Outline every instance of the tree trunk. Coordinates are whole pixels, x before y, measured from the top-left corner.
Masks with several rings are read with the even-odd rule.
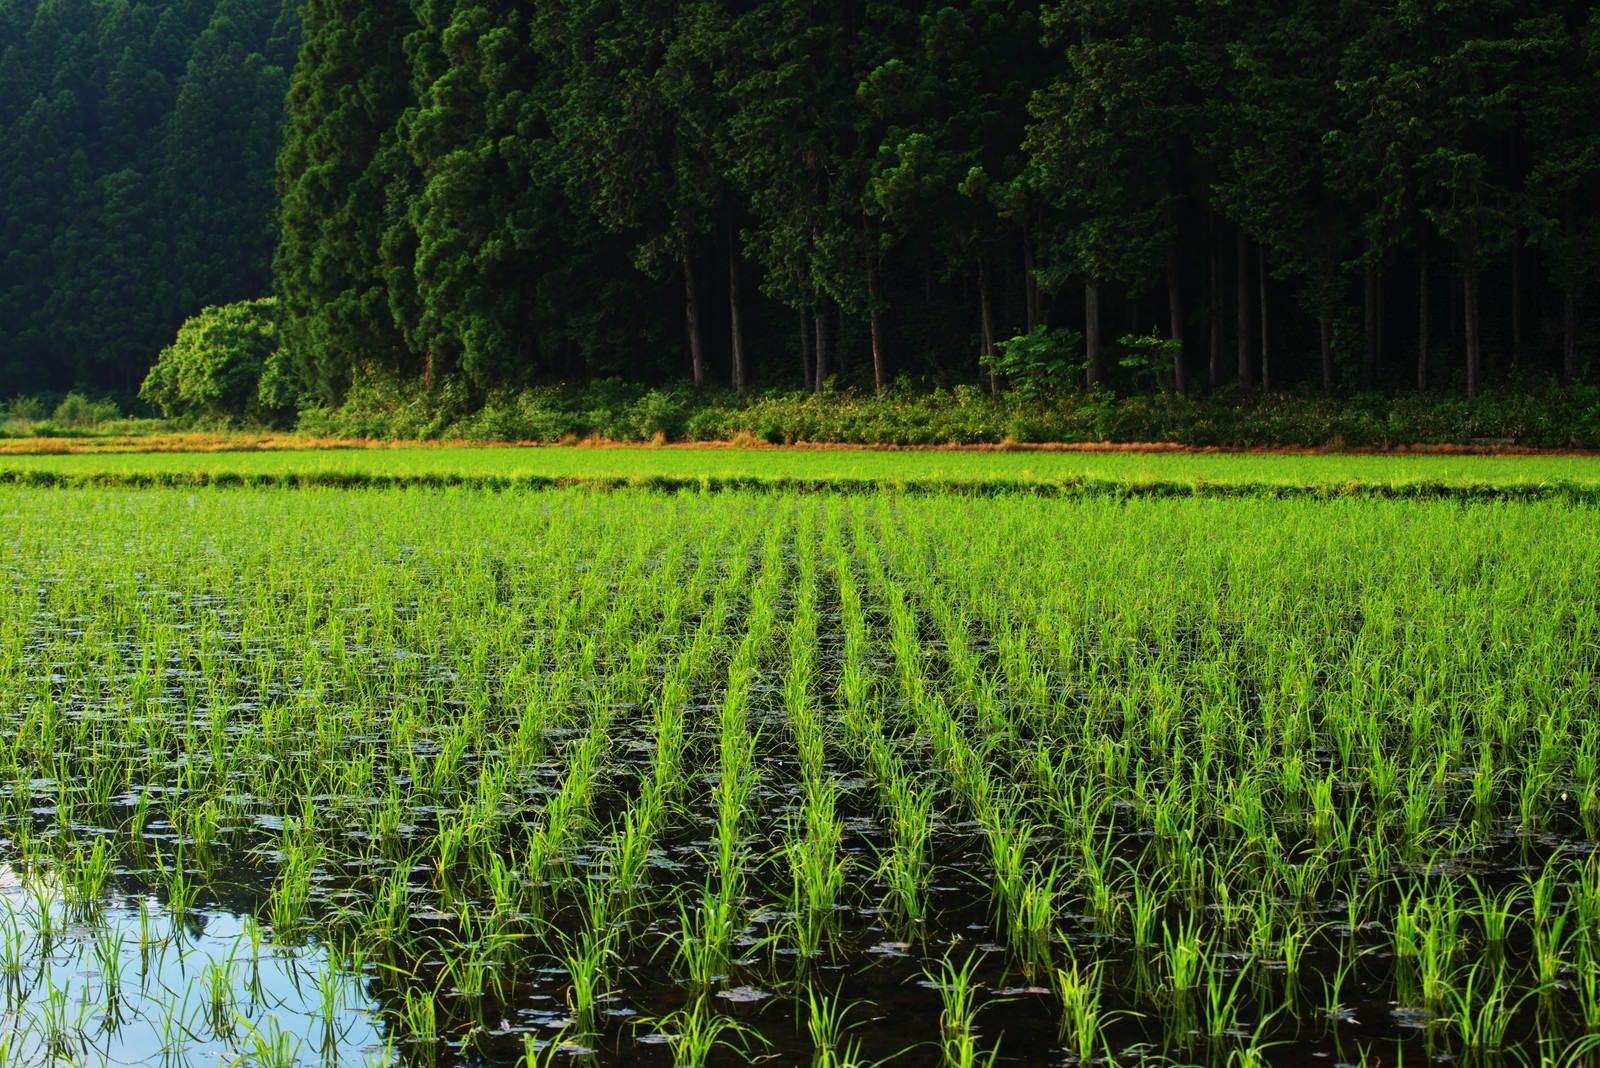
[[[1214,391],[1221,384],[1221,347],[1222,335],[1221,320],[1223,303],[1221,293],[1221,254],[1215,239],[1215,228],[1213,221],[1210,247],[1209,270],[1209,290],[1208,373],[1209,386]]]
[[[879,294],[879,260],[873,259],[867,267],[867,285],[869,301],[869,320],[875,391],[881,392],[886,385],[886,362]]]
[[[1376,275],[1376,293],[1375,368],[1374,379],[1375,385],[1382,381],[1387,363],[1386,298],[1386,280],[1381,269]]]
[[[736,393],[741,394],[747,392],[748,382],[742,320],[742,299],[740,283],[738,236],[731,216],[726,225],[729,284],[729,301],[732,359],[732,385]]]
[[[1425,391],[1428,386],[1428,369],[1430,321],[1429,298],[1430,292],[1429,264],[1427,251],[1424,247],[1419,254],[1419,277],[1417,362],[1416,366],[1417,386],[1418,391]]]
[[[1022,218],[1023,281],[1026,329],[1030,333],[1037,327],[1039,320],[1039,296],[1035,273],[1034,251],[1027,214],[1024,210]]]
[[[832,335],[833,341],[830,350],[838,374],[846,373],[845,349],[840,346],[840,341],[845,337],[846,329],[846,317],[843,307],[836,307]]]
[[[1521,251],[1514,234],[1511,252],[1511,300],[1510,323],[1510,346],[1512,366],[1521,368],[1522,364],[1522,334],[1523,276]]]
[[[1334,364],[1331,344],[1332,322],[1331,314],[1324,310],[1319,316],[1319,349],[1323,392],[1331,394],[1334,390]]]
[[[1446,286],[1449,299],[1449,313],[1447,319],[1449,330],[1449,337],[1452,344],[1460,342],[1465,315],[1462,297],[1464,287],[1454,284],[1453,280]]]
[[[1269,315],[1267,289],[1267,276],[1264,255],[1264,245],[1257,244],[1257,269],[1260,309],[1261,371],[1261,386],[1264,391],[1270,390],[1272,381],[1271,374],[1269,337]]]
[[[823,308],[819,308],[815,314],[815,368],[814,391],[819,394],[823,392],[829,373],[828,364],[829,350],[828,319]]]
[[[584,383],[588,382],[588,370],[582,353],[570,337],[562,339],[559,358],[561,366],[565,369],[566,380]]]
[[[1090,281],[1085,284],[1085,310],[1086,384],[1091,390],[1100,383],[1101,375],[1100,297],[1100,286],[1098,282]]]
[[[697,280],[691,255],[686,246],[683,255],[683,266],[685,290],[685,313],[691,359],[692,379],[695,387],[703,387],[705,380],[705,367],[702,326],[700,317]]]
[[[1577,349],[1577,314],[1576,293],[1578,282],[1576,278],[1568,278],[1563,290],[1563,378],[1570,383],[1576,381],[1579,373]],[[1564,198],[1564,230],[1569,237],[1576,233],[1576,206],[1574,194],[1568,192]]]
[[[1249,388],[1252,383],[1250,288],[1248,246],[1248,239],[1242,229],[1236,232],[1236,314],[1238,381],[1242,387]]]
[[[799,313],[800,351],[803,379],[803,388],[808,391],[814,389],[813,356],[813,344],[811,332],[811,315],[803,309]]]
[[[435,383],[435,360],[433,350],[431,346],[424,352],[423,379],[425,393],[432,394]]]
[[[1167,252],[1167,284],[1170,339],[1176,342],[1173,360],[1174,388],[1178,393],[1187,393],[1188,387],[1185,354],[1183,346],[1184,334],[1181,282],[1181,265],[1176,239],[1169,244]]]
[[[1569,284],[1563,291],[1563,377],[1566,382],[1571,383],[1577,380],[1579,372],[1577,351],[1576,308],[1576,298],[1573,285]]]
[[[1363,357],[1360,378],[1360,388],[1364,392],[1374,389],[1377,366],[1377,272],[1369,265],[1364,268],[1363,281]]]
[[[991,393],[996,395],[999,389],[998,374],[993,362],[996,350],[995,343],[990,275],[987,255],[980,254],[978,260],[978,276],[980,311],[980,345],[989,373]]]
[[[1462,290],[1468,397],[1475,398],[1479,390],[1481,367],[1481,330],[1479,296],[1479,269],[1468,261],[1462,272]]]

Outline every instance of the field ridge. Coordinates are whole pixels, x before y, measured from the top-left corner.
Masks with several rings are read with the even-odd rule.
[[[76,472],[0,469],[0,485],[60,489],[236,488],[255,489],[467,489],[505,492],[556,489],[718,493],[739,492],[939,495],[983,496],[1205,498],[1209,497],[1324,498],[1600,503],[1600,484],[1558,479],[1520,482],[1421,479],[1389,480],[1352,479],[1297,482],[1238,480],[1077,477],[1018,478],[1008,477],[956,478],[944,477],[892,479],[842,476],[608,475],[502,475],[439,473],[171,471],[121,472]]]

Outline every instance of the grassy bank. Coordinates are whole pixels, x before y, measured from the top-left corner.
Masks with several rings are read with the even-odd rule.
[[[1600,457],[1577,455],[1426,455],[818,450],[767,449],[413,447],[366,449],[282,449],[247,451],[7,455],[0,458],[0,482],[39,486],[474,486],[493,489],[529,489],[561,485],[606,488],[641,486],[679,490],[792,489],[1013,492],[1047,495],[1116,494],[1175,495],[1228,495],[1258,493],[1281,496],[1501,497],[1523,499],[1600,499]]]
[[[447,385],[428,393],[415,386],[379,382],[362,385],[338,409],[309,409],[299,417],[301,431],[324,437],[559,442],[595,437],[616,441],[740,441],[914,445],[1067,442],[1164,442],[1195,446],[1383,447],[1492,441],[1548,448],[1600,447],[1600,388],[1533,381],[1469,401],[1456,393],[1341,395],[1226,391],[1208,395],[1071,393],[1024,402],[1012,395],[993,396],[971,386],[932,390],[892,389],[883,394],[768,392],[741,398],[727,392],[647,389],[608,379],[583,388],[535,389],[473,398]]]
[[[567,443],[591,439],[625,442],[825,443],[871,445],[994,445],[1004,443],[1167,443],[1195,447],[1389,448],[1414,445],[1510,444],[1547,449],[1600,448],[1600,387],[1529,380],[1470,400],[1450,392],[1329,396],[1311,393],[1242,393],[1229,388],[1209,395],[1068,393],[1024,401],[1012,393],[996,397],[970,386],[942,389],[892,388],[883,394],[766,392],[740,397],[722,390],[654,389],[605,379],[583,387],[536,388],[474,396],[450,381],[429,392],[418,384],[360,382],[337,408],[307,407],[276,430],[324,440],[446,441]],[[59,403],[50,419],[37,414],[51,409],[44,403],[12,402],[0,425],[0,448],[67,448],[73,437],[111,447],[138,440],[173,441],[186,430],[230,429],[256,439],[274,436],[241,423],[204,425],[121,418],[80,398],[77,404]]]

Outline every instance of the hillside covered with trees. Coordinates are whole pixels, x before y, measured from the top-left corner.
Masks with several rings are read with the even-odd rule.
[[[0,225],[0,396],[78,388],[131,396],[181,322],[206,305],[260,296],[270,290],[274,224],[273,166],[281,135],[284,96],[299,44],[297,4],[286,0],[0,0]]]
[[[1581,378],[1598,339],[1593,300],[1600,250],[1600,12],[1575,0],[1197,4],[1180,0],[982,0],[946,6],[893,2],[498,0],[182,0],[0,0],[0,124],[11,150],[0,158],[0,392],[84,387],[130,394],[182,321],[203,307],[265,297],[286,357],[273,363],[275,394],[330,406],[373,381],[482,398],[499,389],[617,378],[627,383],[820,390],[828,382],[867,389],[897,380],[1054,392],[1103,382],[1123,392],[1224,387],[1463,390],[1529,375]]]

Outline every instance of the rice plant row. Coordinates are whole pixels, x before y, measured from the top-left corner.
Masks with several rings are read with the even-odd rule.
[[[253,1064],[1016,1064],[1593,1063],[1600,1042],[1600,510],[1574,503],[602,493],[9,489],[0,501],[0,1064],[218,1059]]]

